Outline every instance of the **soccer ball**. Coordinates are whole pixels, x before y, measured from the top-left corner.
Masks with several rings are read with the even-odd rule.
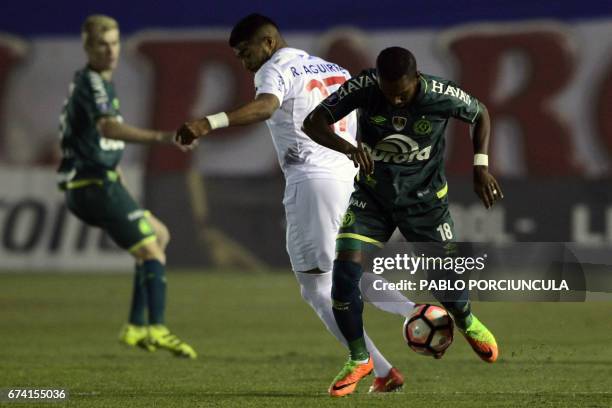
[[[453,338],[453,321],[445,309],[434,305],[427,304],[417,305],[412,313],[406,320],[403,326],[403,335],[409,347],[416,352],[423,355],[441,357],[444,351],[452,344]]]

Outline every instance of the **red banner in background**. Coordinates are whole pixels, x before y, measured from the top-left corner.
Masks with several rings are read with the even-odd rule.
[[[501,181],[506,197],[499,207],[487,212],[476,199],[466,175],[470,175],[472,152],[467,127],[448,132],[450,198],[459,236],[466,241],[573,241],[597,251],[607,251],[612,240],[612,214],[608,180],[585,181],[585,176],[608,177],[612,136],[612,120],[607,114],[612,95],[612,25],[603,23],[574,24],[571,31],[548,25],[466,27],[441,33],[433,30],[386,32],[334,31],[321,36],[311,33],[286,35],[287,43],[345,65],[354,74],[373,64],[380,49],[399,44],[414,51],[421,71],[454,79],[464,88],[487,104],[493,118],[492,168]],[[146,206],[167,224],[174,236],[167,252],[172,265],[234,267],[244,270],[269,265],[286,266],[282,200],[283,183],[267,127],[262,125],[217,131],[189,156],[172,147],[154,146],[147,158]],[[242,68],[222,34],[204,33],[146,33],[129,39],[114,79],[126,122],[137,126],[173,129],[188,119],[232,108],[251,99],[254,93],[252,75]],[[34,153],[22,156],[36,159],[19,161],[19,152],[57,145],[58,116],[72,73],[85,62],[79,38],[43,40],[25,54],[11,53],[12,47],[0,48],[0,105],[2,109],[2,156],[19,165],[41,161]],[[0,205],[4,267],[45,268],[51,258],[58,269],[71,268],[62,257],[72,258],[80,269],[92,253],[117,254],[99,235],[89,234],[61,207],[61,195],[35,196],[26,188],[4,189]],[[55,191],[54,169],[38,182]],[[5,172],[5,187],[15,184],[13,167]],[[112,257],[114,263],[103,268],[124,267],[126,259]],[[142,162],[127,152],[124,165]],[[49,57],[61,53],[66,57],[49,66]],[[22,180],[31,180],[26,167]],[[591,37],[602,41],[585,43]]]
[[[594,113],[596,117],[597,125],[597,129],[604,141],[608,151],[612,154],[612,119],[611,115],[612,97],[612,62],[611,62],[608,69],[605,73],[605,77],[597,83],[597,91],[595,95],[596,99],[596,110]]]
[[[493,120],[513,120],[521,130],[522,149],[528,173],[535,176],[563,176],[579,174],[572,156],[573,149],[570,134],[571,130],[565,120],[552,109],[552,102],[569,84],[574,73],[575,57],[568,45],[569,41],[563,33],[550,30],[534,30],[514,33],[472,32],[467,31],[450,40],[449,49],[457,57],[460,73],[458,83],[485,103]],[[502,80],[501,61],[509,53],[519,53],[527,66],[527,74],[517,86],[512,94],[502,99],[495,97],[495,92]],[[466,143],[458,143],[449,156],[449,170],[454,174],[467,174],[471,173],[473,149]],[[460,126],[454,137],[460,137],[466,130],[465,126]]]
[[[463,88],[488,106],[493,120],[491,165],[497,175],[511,177],[609,176],[612,145],[612,119],[606,114],[612,98],[612,25],[603,19],[564,25],[553,23],[512,23],[464,26],[444,31],[429,30],[380,32],[338,29],[323,33],[285,34],[288,44],[340,63],[355,74],[373,64],[379,50],[392,45],[400,45],[413,50],[421,71],[457,80]],[[252,98],[254,93],[252,75],[244,70],[228,45],[226,32],[160,32],[145,32],[130,37],[114,79],[126,122],[137,126],[174,129],[189,119],[236,107]],[[0,105],[3,121],[0,136],[3,160],[15,164],[39,163],[50,158],[48,146],[57,146],[57,119],[72,73],[85,62],[80,39],[38,39],[27,54],[15,53],[14,40],[0,42]],[[146,158],[149,174],[177,171],[195,167],[205,175],[238,177],[279,175],[277,160],[266,125],[261,125],[217,131],[190,156],[168,146],[154,146]],[[448,136],[449,174],[470,175],[472,150],[467,127],[457,123]],[[49,55],[64,55],[50,67]],[[128,154],[125,161],[138,162],[139,157]]]
[[[230,74],[234,83],[232,88],[225,91],[232,96],[231,105],[236,106],[247,101],[253,96],[252,85],[252,75],[245,71],[226,42],[218,40],[184,40],[168,41],[151,39],[142,41],[138,46],[138,51],[151,62],[154,72],[154,101],[151,120],[152,128],[175,129],[186,120],[204,116],[206,112],[194,113],[193,108],[201,88],[206,88],[213,79],[209,78],[201,80],[201,71],[211,64],[221,64]],[[147,169],[151,172],[183,171],[190,168],[191,164],[184,154],[174,147],[159,145],[150,149],[147,161]],[[240,133],[235,129],[227,129],[218,137],[226,137]]]
[[[6,123],[7,121],[5,108],[7,103],[7,91],[9,79],[9,75],[15,70],[18,64],[24,57],[26,53],[26,47],[22,41],[9,37],[4,37],[0,36],[0,120]],[[4,136],[4,132],[0,132],[0,160],[6,159],[7,153],[3,147]]]

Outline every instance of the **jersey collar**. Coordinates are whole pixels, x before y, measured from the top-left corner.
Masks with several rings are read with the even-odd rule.
[[[418,74],[419,86],[419,90],[416,96],[412,102],[411,105],[415,103],[419,103],[422,100],[426,93],[428,89],[428,85],[427,81],[421,73]]]
[[[300,49],[289,47],[284,47],[279,49],[272,55],[271,59],[275,57],[276,57],[287,54],[302,54],[307,57],[310,55],[305,51]]]

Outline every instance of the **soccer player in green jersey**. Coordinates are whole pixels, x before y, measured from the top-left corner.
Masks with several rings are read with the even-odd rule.
[[[457,252],[453,222],[448,209],[447,186],[444,170],[445,131],[450,117],[456,118],[473,125],[474,169],[474,189],[487,209],[502,197],[501,187],[488,170],[488,148],[490,133],[490,119],[486,107],[451,81],[418,72],[413,53],[400,47],[391,47],[382,51],[377,58],[376,69],[367,70],[344,84],[320,104],[304,121],[304,132],[319,144],[349,155],[361,171],[336,242],[337,255],[334,263],[332,295],[334,316],[350,347],[350,358],[328,390],[332,396],[343,396],[353,392],[359,380],[370,373],[372,365],[370,355],[363,340],[362,303],[359,284],[362,274],[362,251],[374,247],[382,247],[397,227],[407,240],[438,256],[454,256]],[[497,358],[498,350],[494,336],[471,312],[467,291],[463,291],[451,299],[440,299],[475,352],[485,361],[493,363]],[[355,147],[336,135],[330,126],[354,110],[358,110],[360,142]]]
[[[174,133],[142,129],[124,124],[119,109],[119,104],[111,78],[118,62],[120,49],[119,26],[113,18],[101,15],[92,15],[87,18],[82,27],[82,39],[87,58],[87,66],[75,73],[60,119],[62,159],[58,173],[59,187],[64,190],[67,205],[71,212],[87,224],[101,228],[122,248],[128,251],[136,260],[133,294],[128,323],[121,329],[119,340],[130,346],[139,346],[150,351],[160,348],[169,350],[178,356],[193,358],[197,356],[193,348],[171,333],[165,325],[164,316],[166,299],[165,248],[169,240],[169,232],[165,225],[148,211],[141,208],[131,195],[124,184],[118,167],[126,142],[141,143],[174,143]],[[148,308],[148,323],[144,310]]]

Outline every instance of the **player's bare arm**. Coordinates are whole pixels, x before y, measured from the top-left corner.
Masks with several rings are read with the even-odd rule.
[[[156,130],[142,129],[119,122],[115,117],[109,116],[99,118],[96,123],[98,131],[106,138],[120,140],[132,143],[173,143],[174,139],[174,132],[160,131]]]
[[[242,126],[262,122],[270,118],[279,107],[279,100],[275,95],[269,94],[259,94],[254,100],[233,111],[226,113],[223,112],[215,115],[211,115],[201,119],[187,122],[181,126],[177,132],[177,141],[183,145],[190,145],[195,140],[205,136],[215,129],[231,126]]]
[[[488,151],[491,125],[488,111],[484,105],[481,105],[483,109],[474,125],[473,134],[473,146],[475,155],[474,162],[474,171],[473,175],[474,183],[474,190],[487,209],[491,208],[495,203],[503,198],[503,193],[498,182],[488,171]]]
[[[336,134],[331,127],[335,122],[324,109],[318,108],[308,115],[304,121],[302,129],[312,140],[319,144],[331,149],[347,155],[353,160],[354,164],[365,172],[365,174],[372,174],[374,167],[374,163],[368,152],[364,148],[359,140],[358,145],[354,146],[350,143]]]

